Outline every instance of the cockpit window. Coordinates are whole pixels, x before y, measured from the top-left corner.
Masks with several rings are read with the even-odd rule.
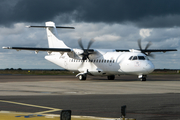
[[[137,56],[134,56],[132,60],[137,60]]]
[[[149,60],[147,56],[132,56],[128,59],[131,60]]]
[[[145,60],[145,57],[143,56],[138,56],[138,59],[141,60]]]
[[[132,56],[128,59],[131,60],[133,56]]]

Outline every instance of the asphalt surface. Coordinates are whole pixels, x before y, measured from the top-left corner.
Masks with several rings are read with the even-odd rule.
[[[54,109],[68,109],[72,110],[72,115],[89,116],[116,118],[120,117],[121,113],[121,106],[126,105],[127,107],[126,112],[126,116],[130,118],[135,118],[138,120],[180,120],[180,75],[152,75],[148,76],[148,81],[142,82],[137,80],[136,76],[123,76],[117,77],[115,81],[108,80],[104,77],[88,77],[87,81],[80,81],[72,76],[33,76],[11,75],[0,75],[0,100],[4,100],[6,102],[0,101],[0,110],[9,111],[27,112],[31,112],[35,113],[50,110],[45,107],[50,107]],[[50,112],[48,113],[58,114],[61,112],[59,111]],[[31,105],[37,105],[35,106],[29,106]]]

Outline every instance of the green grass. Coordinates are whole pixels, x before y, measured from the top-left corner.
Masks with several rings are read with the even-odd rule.
[[[70,71],[55,70],[0,70],[0,74],[14,74],[18,75],[16,74],[23,75],[75,75],[77,74]]]
[[[177,74],[175,75],[179,74],[180,76],[180,71],[174,70],[156,70],[154,71],[150,74],[154,75],[158,74],[157,75],[159,74],[164,75],[170,75]]]

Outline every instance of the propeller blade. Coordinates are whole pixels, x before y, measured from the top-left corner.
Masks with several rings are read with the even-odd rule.
[[[141,39],[138,40],[138,45],[142,53],[141,41]]]
[[[95,54],[94,53],[90,53],[89,50],[89,49],[93,43],[94,41],[94,39],[92,39],[89,41],[87,49],[84,49],[82,42],[82,41],[81,37],[78,41],[79,46],[80,46],[83,51],[84,52],[80,54],[82,57],[83,62],[84,60],[89,59],[90,61],[89,56],[91,54]]]
[[[88,44],[87,50],[89,50],[89,49],[93,43],[94,41],[94,39],[91,39]]]
[[[138,45],[140,49],[141,53],[146,54],[144,55],[154,58],[156,57],[152,54],[146,52],[146,51],[152,44],[153,43],[149,42],[148,43],[145,48],[146,49],[142,49],[141,44],[141,39],[138,40]]]
[[[149,41],[145,48],[146,51],[152,44],[151,42],[150,42]]]
[[[78,43],[82,50],[84,50],[84,48],[82,44],[82,40],[81,37],[78,41]]]
[[[148,56],[154,59],[155,59],[155,55],[153,54],[148,54]]]

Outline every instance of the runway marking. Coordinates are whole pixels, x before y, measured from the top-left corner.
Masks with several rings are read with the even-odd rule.
[[[21,105],[33,107],[42,108],[46,109],[50,109],[50,110],[39,112],[34,113],[36,114],[42,114],[52,112],[63,110],[61,109],[55,108],[43,106],[36,105],[23,103],[10,101],[0,100],[0,102],[3,102],[8,103]]]

